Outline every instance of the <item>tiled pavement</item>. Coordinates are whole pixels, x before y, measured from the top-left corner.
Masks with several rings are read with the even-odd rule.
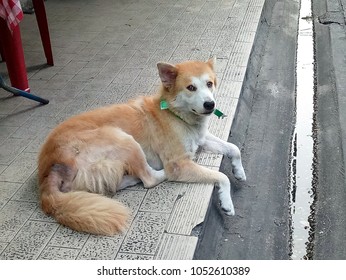
[[[190,59],[205,60],[212,56],[216,56],[219,85],[217,99],[219,108],[229,116],[221,121],[214,117],[210,124],[210,130],[223,139],[227,139],[238,100],[249,56],[263,6],[265,0],[193,0],[189,1],[147,0],[72,0],[68,1],[48,0],[46,6],[53,48],[55,65],[51,68],[46,65],[34,15],[25,15],[21,28],[31,91],[50,100],[49,105],[39,106],[33,101],[20,97],[14,97],[0,89],[0,259],[192,259],[198,238],[192,229],[204,220],[213,189],[212,185],[165,183],[148,191],[139,185],[118,193],[114,196],[132,209],[132,224],[124,234],[111,237],[97,236],[75,232],[58,224],[42,213],[38,205],[37,182],[37,153],[47,133],[57,124],[72,115],[104,105],[122,102],[138,95],[149,94],[157,89],[159,82],[156,66],[157,61],[179,62]],[[212,168],[219,168],[221,155],[202,155],[197,158],[199,162]],[[0,63],[0,71],[7,79],[5,63]]]

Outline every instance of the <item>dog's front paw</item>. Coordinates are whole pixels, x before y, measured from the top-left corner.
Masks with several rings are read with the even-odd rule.
[[[246,181],[246,175],[244,170],[243,167],[238,167],[240,168],[235,168],[233,169],[233,173],[235,177],[238,181],[242,181],[240,182]]]
[[[234,216],[235,214],[235,212],[234,207],[232,202],[230,203],[226,203],[226,204],[221,202],[221,208],[225,213],[226,215],[230,216]]]

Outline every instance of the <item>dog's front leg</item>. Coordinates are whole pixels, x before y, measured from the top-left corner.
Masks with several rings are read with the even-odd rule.
[[[231,143],[224,141],[208,132],[205,141],[201,147],[205,152],[209,152],[213,153],[222,154],[230,158],[231,160],[234,177],[240,181],[245,181],[246,179],[245,171],[244,170],[241,159],[241,154],[239,148],[235,145]]]
[[[193,161],[189,159],[174,161],[169,162],[165,167],[166,175],[167,173],[168,180],[172,181],[202,183],[206,183],[215,184],[218,188],[218,190],[221,207],[227,215],[234,215],[235,213],[233,204],[231,196],[231,185],[228,177],[224,174],[218,171],[212,170],[206,167],[199,165]]]

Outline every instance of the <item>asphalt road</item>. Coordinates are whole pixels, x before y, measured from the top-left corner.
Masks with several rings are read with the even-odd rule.
[[[316,152],[317,158],[317,176],[315,216],[315,223],[313,255],[313,259],[346,259],[346,181],[345,177],[346,135],[346,40],[345,17],[346,0],[327,0],[320,1],[314,0],[313,7],[315,26],[316,68],[316,119],[317,139],[318,143]]]
[[[218,204],[216,198],[210,206],[208,218],[203,225],[202,235],[195,255],[195,259],[291,259],[291,225],[289,188],[290,184],[290,166],[291,144],[295,123],[295,97],[296,81],[295,77],[297,33],[299,2],[286,0],[279,1],[267,0],[262,22],[259,28],[242,95],[229,140],[241,147],[244,165],[248,179],[246,184],[240,184],[232,178],[230,162],[224,158],[221,169],[230,176],[233,186],[233,199],[236,211],[236,217],[225,217],[218,209]],[[315,114],[314,119],[315,157],[313,185],[315,201],[311,208],[310,224],[311,228],[306,258],[313,259],[346,259],[346,182],[345,178],[346,134],[346,49],[345,14],[346,0],[313,0],[313,17],[315,30]]]

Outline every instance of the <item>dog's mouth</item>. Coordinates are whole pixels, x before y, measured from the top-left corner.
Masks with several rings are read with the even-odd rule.
[[[215,111],[213,110],[206,110],[203,112],[198,112],[194,109],[192,109],[192,112],[197,115],[202,116],[206,116],[210,115]]]

